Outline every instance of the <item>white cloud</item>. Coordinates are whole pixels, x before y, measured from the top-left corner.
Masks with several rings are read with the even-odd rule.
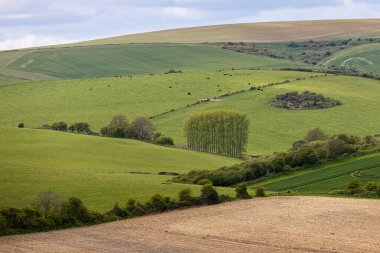
[[[190,8],[176,7],[165,7],[164,9],[163,7],[163,12],[164,16],[169,16],[167,17],[172,18],[184,20],[198,20],[202,18],[203,17],[203,13],[202,12],[195,9]]]
[[[23,48],[39,46],[50,45],[66,43],[72,42],[72,41],[59,37],[51,36],[37,35],[29,34],[24,36],[16,38],[5,38],[5,40],[1,41],[0,44],[0,50],[5,50]]]

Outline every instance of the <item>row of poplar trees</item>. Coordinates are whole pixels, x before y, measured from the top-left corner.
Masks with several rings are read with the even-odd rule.
[[[188,148],[192,150],[204,151],[207,152],[235,157],[241,157],[242,153],[245,152],[245,148],[248,140],[248,131],[249,121],[247,118],[246,114],[235,110],[210,110],[212,111],[198,112],[193,114],[185,121],[185,135],[187,139]]]

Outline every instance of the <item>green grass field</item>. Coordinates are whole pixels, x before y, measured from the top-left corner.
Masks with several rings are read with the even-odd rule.
[[[326,194],[334,190],[344,189],[347,184],[353,180],[358,180],[363,185],[369,181],[380,182],[380,154],[375,154],[362,157],[352,158],[345,160],[301,171],[271,179],[258,183],[249,185],[251,189],[259,186],[264,188],[269,191],[282,191],[290,189],[291,190],[301,194]],[[358,174],[352,174],[356,171],[362,171]]]
[[[319,127],[329,134],[344,133],[361,136],[379,134],[380,130],[379,98],[380,90],[380,82],[373,80],[361,78],[337,76],[327,76],[311,79],[291,82],[287,84],[267,88],[262,91],[253,91],[226,97],[220,102],[210,102],[187,108],[158,117],[154,121],[158,127],[159,132],[170,133],[178,143],[185,143],[182,131],[184,120],[193,112],[220,108],[231,109],[236,109],[247,113],[250,121],[248,153],[265,154],[288,149],[295,140],[303,139],[306,132],[312,128]],[[277,95],[292,91],[297,91],[301,92],[306,90],[322,94],[341,101],[344,105],[322,110],[290,110],[274,108],[269,102]]]
[[[71,123],[82,121],[88,122],[94,131],[98,131],[102,127],[108,124],[114,115],[125,114],[131,121],[134,117],[143,116],[150,116],[174,109],[180,108],[205,98],[211,98],[218,95],[259,85],[301,77],[309,76],[310,73],[275,71],[228,71],[224,72],[186,72],[182,74],[157,75],[153,76],[146,75],[142,76],[115,78],[101,78],[47,81],[26,83],[12,86],[0,87],[0,126],[15,127],[19,122],[24,122],[27,127],[35,128],[58,121],[64,121]],[[180,124],[177,132],[181,132],[182,125]],[[172,130],[164,133],[170,136]]]
[[[344,50],[339,52],[335,54],[324,62],[325,65],[340,67],[351,68],[364,72],[371,72],[380,75],[380,43],[373,44],[363,45]]]
[[[20,71],[32,72],[60,78],[77,78],[111,76],[159,73],[163,73],[169,69],[194,70],[200,70],[202,71],[237,68],[270,68],[293,67],[304,67],[308,65],[301,63],[294,63],[290,61],[280,60],[253,55],[241,54],[228,50],[224,50],[217,46],[198,44],[130,44],[126,45],[113,45],[48,49],[32,50],[8,65],[8,68]]]
[[[230,165],[240,162],[239,160],[200,152],[196,152],[159,146],[137,141],[107,138],[66,133],[53,131],[9,128],[0,128],[0,206],[22,207],[30,205],[38,192],[51,190],[60,193],[65,197],[74,196],[80,197],[90,207],[99,211],[109,210],[116,201],[124,205],[129,197],[141,200],[146,200],[155,194],[159,193],[176,197],[179,190],[188,187],[194,189],[194,194],[198,194],[199,186],[166,183],[172,176],[157,175],[161,172],[171,172],[184,173],[191,170],[208,169],[216,169],[225,165]],[[220,193],[233,194],[233,189],[223,188]],[[130,172],[148,173],[150,174],[134,174]]]

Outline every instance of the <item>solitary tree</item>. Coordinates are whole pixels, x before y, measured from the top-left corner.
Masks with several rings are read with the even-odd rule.
[[[245,150],[248,138],[248,131],[249,121],[244,113],[234,110],[213,110],[211,111],[199,112],[191,115],[185,122],[185,135],[187,139],[188,148],[213,153],[226,155],[236,157],[240,157]]]

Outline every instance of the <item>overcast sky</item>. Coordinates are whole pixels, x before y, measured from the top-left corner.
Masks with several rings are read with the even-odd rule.
[[[99,38],[137,33],[149,31],[183,27],[217,24],[247,22],[326,19],[369,18],[380,18],[380,0],[134,0],[0,0],[0,50],[80,41]]]

